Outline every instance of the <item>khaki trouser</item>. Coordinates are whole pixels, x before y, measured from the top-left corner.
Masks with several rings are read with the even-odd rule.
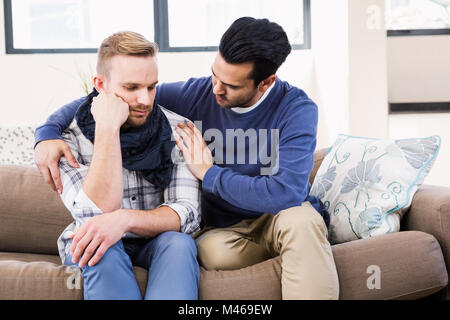
[[[304,202],[302,206],[290,208],[282,211],[275,215],[271,214],[265,214],[256,219],[247,219],[230,227],[224,228],[206,229],[199,232],[195,237],[197,243],[199,263],[207,270],[230,270],[243,268],[280,255],[282,262],[281,282],[283,299],[338,299],[339,293],[339,282],[330,244],[327,239],[327,229],[322,217],[312,206],[309,202]]]

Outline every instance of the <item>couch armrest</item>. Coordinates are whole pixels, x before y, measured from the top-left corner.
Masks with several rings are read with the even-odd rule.
[[[35,167],[11,165],[0,166],[0,251],[49,254],[58,254],[57,245],[57,240],[62,231],[74,220],[62,202],[59,195],[48,186]]]
[[[402,221],[401,230],[413,230],[422,231],[432,235],[437,239],[441,247],[446,265],[447,271],[449,274],[450,266],[450,188],[440,186],[422,185],[417,191],[413,198],[411,206],[409,210],[405,215]],[[450,299],[450,285],[443,294],[446,299]]]
[[[309,180],[311,184],[312,185],[317,172],[320,167],[321,164],[328,152],[329,148],[321,148],[323,149],[319,149],[314,152],[314,164]]]

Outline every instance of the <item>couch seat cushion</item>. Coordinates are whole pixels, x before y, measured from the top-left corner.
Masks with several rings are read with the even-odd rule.
[[[340,291],[340,299],[418,299],[438,291],[447,285],[448,278],[441,249],[436,239],[428,234],[416,231],[404,231],[345,243],[332,246],[339,277]],[[82,279],[74,268],[60,265],[59,256],[0,252],[0,299],[82,299]],[[207,271],[202,268],[199,292],[199,299],[241,300],[250,299],[256,300],[281,299],[280,273],[281,269],[281,258],[277,257],[253,266],[233,271]],[[135,273],[142,293],[144,292],[147,280],[147,271],[135,266]],[[373,266],[379,267],[379,283],[369,280],[375,276]]]
[[[63,266],[59,257],[55,255],[31,254],[4,252],[0,252],[0,300],[4,299],[15,300],[40,300],[44,299],[55,300],[78,300],[83,299],[83,282],[81,274],[78,268]],[[139,267],[133,267],[141,292],[144,293],[147,281],[147,271]]]

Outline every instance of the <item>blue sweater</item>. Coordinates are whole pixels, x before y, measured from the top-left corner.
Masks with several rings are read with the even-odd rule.
[[[315,149],[318,117],[317,106],[303,91],[277,79],[274,87],[264,101],[252,111],[241,114],[219,106],[212,91],[211,76],[180,82],[163,84],[157,87],[156,103],[193,121],[202,132],[206,141],[213,153],[215,165],[207,171],[202,184],[202,219],[207,226],[226,227],[248,218],[255,218],[265,213],[275,214],[281,210],[300,205],[305,201],[309,201],[323,217],[328,226],[329,216],[320,200],[309,195],[310,187],[309,178],[313,165],[313,153]],[[37,142],[49,139],[59,139],[62,131],[70,124],[78,107],[86,98],[82,98],[72,102],[61,108],[49,117],[44,125],[36,129],[35,137]]]

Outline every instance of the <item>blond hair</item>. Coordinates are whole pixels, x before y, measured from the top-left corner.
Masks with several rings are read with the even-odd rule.
[[[109,60],[116,55],[124,55],[150,57],[155,56],[158,51],[158,47],[157,44],[149,41],[142,35],[131,31],[123,31],[115,33],[104,40],[101,45],[98,51],[97,64],[97,74],[107,77],[109,76]]]

